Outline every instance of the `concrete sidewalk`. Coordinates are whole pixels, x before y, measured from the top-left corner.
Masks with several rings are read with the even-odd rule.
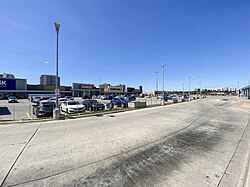
[[[223,187],[231,187],[229,186],[236,187],[249,187],[250,185],[250,120],[238,144],[237,148],[234,153],[232,158],[229,163],[227,168],[218,186]]]

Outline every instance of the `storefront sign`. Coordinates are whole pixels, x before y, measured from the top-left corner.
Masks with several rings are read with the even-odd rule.
[[[12,79],[0,79],[0,90],[16,90],[16,80]]]
[[[95,88],[95,86],[94,85],[84,84],[79,84],[79,89],[86,89],[90,90]]]
[[[108,87],[110,88],[105,88],[104,91],[107,92],[115,93],[119,93],[123,92],[123,87]]]

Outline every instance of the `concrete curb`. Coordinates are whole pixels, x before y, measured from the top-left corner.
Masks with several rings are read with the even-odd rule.
[[[87,117],[99,116],[108,114],[124,112],[133,110],[137,110],[135,109],[128,109],[124,110],[118,109],[119,110],[114,110],[105,112],[91,113],[87,114],[75,115],[69,116],[71,115],[66,116],[66,118],[65,119],[61,119],[59,120],[75,119]],[[0,119],[0,125],[11,124],[22,123],[20,124],[25,123],[33,123],[42,122],[55,121],[59,121],[53,118],[47,118],[45,119],[39,119],[23,120],[3,120],[1,121]]]

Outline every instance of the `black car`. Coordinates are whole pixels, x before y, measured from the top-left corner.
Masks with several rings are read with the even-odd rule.
[[[136,99],[136,97],[132,95],[130,96],[129,96],[125,99],[129,102],[137,100]]]
[[[89,99],[87,100],[82,101],[82,104],[85,106],[86,110],[94,111],[99,110],[103,110],[105,109],[105,105],[102,103],[101,103],[96,100]]]
[[[35,117],[49,116],[53,116],[53,110],[55,107],[55,102],[51,101],[47,101],[46,100],[42,101],[37,102],[37,104],[35,105],[33,105],[33,114],[37,116]]]

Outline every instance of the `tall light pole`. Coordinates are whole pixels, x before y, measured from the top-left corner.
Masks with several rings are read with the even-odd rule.
[[[182,85],[183,93],[183,97],[184,95],[184,82]]]
[[[162,66],[163,78],[162,91],[163,89],[163,95],[165,95],[164,92],[164,69],[167,64],[163,64]]]
[[[60,113],[58,101],[59,90],[58,87],[58,38],[60,26],[60,24],[55,22],[54,25],[55,23],[56,35],[56,88],[55,92],[56,96],[56,105],[54,115],[55,118],[58,119],[60,118]]]
[[[190,87],[190,80],[191,78],[195,78],[195,76],[189,76],[189,97],[190,95],[190,90],[191,92]]]
[[[156,91],[158,91],[158,73],[160,72],[155,72],[156,74]]]

